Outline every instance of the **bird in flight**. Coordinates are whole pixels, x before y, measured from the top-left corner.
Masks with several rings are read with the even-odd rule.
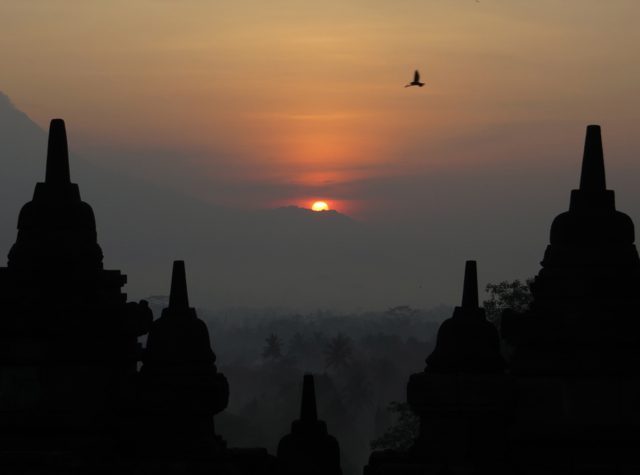
[[[424,86],[424,83],[422,83],[419,81],[420,77],[419,71],[417,69],[414,74],[414,81],[405,86],[406,89],[406,87],[415,86],[420,86],[420,87]]]

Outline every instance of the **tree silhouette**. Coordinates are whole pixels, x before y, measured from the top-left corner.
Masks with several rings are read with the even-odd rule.
[[[482,302],[488,320],[495,324],[498,329],[500,329],[501,319],[503,310],[509,308],[519,313],[528,309],[533,297],[529,288],[533,282],[533,278],[529,278],[523,283],[517,279],[512,282],[504,281],[498,284],[487,284],[485,291],[490,294],[490,299]]]
[[[150,306],[160,306],[164,307],[168,306],[169,302],[169,296],[167,295],[151,295],[143,299],[148,301]]]
[[[399,306],[387,309],[385,313],[390,316],[395,317],[407,317],[416,314],[419,310],[414,310],[409,306]]]
[[[395,401],[389,403],[388,411],[399,414],[398,422],[387,429],[382,436],[370,442],[370,446],[372,450],[384,450],[388,449],[395,450],[407,450],[412,446],[415,439],[419,434],[420,428],[420,421],[418,416],[414,414],[407,403],[402,403]]]
[[[267,346],[263,348],[262,356],[264,359],[271,358],[273,363],[278,359],[282,358],[281,349],[283,344],[277,335],[272,333],[266,340]]]
[[[352,358],[352,353],[351,338],[340,332],[336,337],[332,338],[330,343],[327,346],[327,350],[325,351],[326,359],[325,357],[326,368],[332,368],[338,373],[340,369],[348,367]]]
[[[490,294],[490,299],[482,302],[486,313],[487,320],[491,321],[500,331],[501,326],[502,312],[506,309],[511,309],[516,312],[521,313],[528,309],[533,298],[530,287],[534,280],[533,278],[529,278],[523,283],[517,279],[512,282],[504,281],[498,284],[487,284],[485,291]],[[501,353],[508,362],[515,349],[507,344],[506,341],[501,339]]]
[[[154,315],[159,315],[162,310],[169,305],[169,295],[151,295],[144,298],[148,303]]]

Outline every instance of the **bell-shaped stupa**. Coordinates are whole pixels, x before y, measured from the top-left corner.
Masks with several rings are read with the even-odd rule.
[[[43,358],[50,361],[83,362],[127,359],[134,364],[137,350],[129,351],[127,347],[136,345],[125,340],[146,333],[145,325],[138,325],[139,309],[125,311],[126,295],[121,290],[127,278],[117,270],[103,270],[103,253],[97,241],[96,223],[92,207],[81,200],[78,184],[71,183],[66,129],[63,119],[55,119],[51,121],[48,142],[45,181],[36,184],[33,200],[24,205],[19,215],[17,240],[9,252],[7,268],[0,268],[0,305],[7,328],[3,335],[59,342],[44,345]],[[14,313],[17,321],[8,324]]]
[[[3,416],[0,431],[3,450],[28,453],[32,450],[70,452],[80,450],[92,451],[112,444],[119,436],[115,421],[124,420],[135,404],[128,396],[136,390],[133,378],[141,350],[136,338],[147,332],[151,313],[146,303],[126,303],[126,294],[121,291],[127,279],[119,270],[103,270],[103,255],[97,241],[96,224],[92,207],[81,200],[78,184],[71,183],[68,148],[64,120],[54,119],[50,123],[45,180],[36,184],[33,199],[24,205],[19,215],[17,239],[10,252],[7,267],[0,267],[0,373],[13,376],[0,378],[0,412]],[[29,381],[24,387],[13,381]]]
[[[625,214],[616,210],[614,191],[606,189],[604,162],[600,126],[590,124],[587,128],[579,189],[571,191],[570,209],[556,217],[551,227],[550,243],[542,263],[543,268],[570,268],[593,269],[604,266],[608,268],[619,267],[638,267],[640,263],[634,244],[634,226],[632,220]]]
[[[520,315],[506,310],[501,328],[504,338],[517,348],[511,365],[513,370],[529,372],[549,371],[579,373],[608,372],[614,370],[629,371],[640,362],[633,349],[640,341],[640,329],[637,316],[640,311],[640,261],[634,242],[634,225],[629,216],[616,210],[614,191],[606,189],[605,171],[600,126],[592,125],[587,127],[579,190],[572,190],[569,210],[556,217],[551,226],[550,241],[541,264],[542,268],[531,286],[533,297],[530,311]]]
[[[341,475],[340,456],[340,449],[337,440],[332,436],[328,434],[326,422],[318,419],[316,401],[314,375],[304,374],[300,419],[293,421],[291,433],[285,436],[280,440],[277,451],[278,466],[278,473],[285,475],[301,475],[305,474],[326,475]]]
[[[229,397],[229,385],[224,375],[218,372],[215,364],[216,356],[211,348],[208,329],[205,323],[197,317],[195,309],[189,306],[185,266],[184,261],[175,261],[173,267],[169,305],[151,326],[140,372],[140,391],[138,401],[147,436],[141,449],[174,452],[190,452],[205,453],[218,451],[226,445],[221,437],[215,434],[214,415],[226,408]]]
[[[462,302],[461,306],[455,308],[452,317],[444,321],[438,331],[435,350],[426,359],[425,373],[478,373],[483,374],[500,373],[506,368],[506,363],[500,352],[500,342],[496,327],[487,320],[484,309],[479,307],[476,261],[466,261]]]
[[[184,261],[174,261],[173,268],[169,304],[162,312],[161,317],[153,323],[149,332],[144,359],[144,367],[147,372],[151,367],[185,365],[196,366],[208,366],[215,369],[216,356],[211,348],[209,334],[206,324],[197,317],[195,309],[189,306],[185,266]]]
[[[45,181],[36,185],[33,199],[24,205],[19,215],[17,240],[9,254],[8,267],[17,270],[74,274],[81,272],[85,274],[102,270],[102,251],[97,242],[96,223],[92,207],[81,200],[78,184],[71,183],[67,139],[65,125],[63,119],[53,119],[50,124]]]

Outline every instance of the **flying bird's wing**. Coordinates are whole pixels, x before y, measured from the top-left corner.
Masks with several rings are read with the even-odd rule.
[[[420,74],[419,76],[419,72],[420,71],[416,70],[414,76],[414,82],[419,82]]]

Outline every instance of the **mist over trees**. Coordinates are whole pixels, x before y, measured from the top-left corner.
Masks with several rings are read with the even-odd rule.
[[[344,315],[321,310],[304,315],[277,308],[254,309],[248,308],[233,308],[222,311],[198,310],[198,316],[207,323],[218,369],[228,377],[231,393],[229,407],[215,418],[216,431],[228,441],[230,447],[266,447],[270,453],[276,453],[278,440],[291,431],[291,422],[299,418],[303,373],[314,373],[319,418],[326,421],[330,432],[340,442],[344,475],[359,474],[370,453],[370,442],[395,423],[399,415],[387,412],[389,402],[405,398],[405,384],[410,374],[423,370],[425,358],[433,349],[438,328],[443,320],[451,316],[452,307],[442,305],[428,310],[399,306],[383,311]],[[157,318],[165,301],[162,295],[155,295],[150,304]]]
[[[376,411],[374,432],[376,437],[370,444],[372,450],[408,450],[419,433],[419,419],[412,411],[407,402],[391,401],[384,411],[378,407]],[[527,310],[533,299],[531,288],[534,278],[529,278],[523,283],[517,279],[511,282],[503,281],[498,284],[487,284],[484,291],[489,294],[489,299],[483,301],[482,306],[485,310],[487,320],[495,325],[499,331],[503,310],[509,309],[518,312],[523,312]],[[414,311],[407,307],[399,307],[388,310],[387,315],[396,314],[411,315]],[[513,348],[501,339],[501,352],[507,361],[513,352]],[[390,423],[390,414],[395,415],[395,423]]]
[[[234,308],[216,312],[199,309],[198,314],[207,324],[218,367],[228,378],[232,392],[229,407],[216,417],[216,428],[228,441],[231,446],[263,446],[275,454],[278,439],[290,432],[290,423],[299,417],[303,373],[313,373],[315,378],[319,417],[327,422],[330,433],[340,441],[344,474],[359,474],[372,449],[404,449],[409,447],[418,430],[418,420],[406,403],[406,384],[410,375],[424,370],[425,358],[434,350],[438,330],[443,320],[451,317],[454,308],[443,305],[427,310],[398,306],[379,312],[343,315],[321,310],[304,315],[277,308],[256,309]],[[522,310],[530,303],[529,279],[524,283],[517,281],[486,285],[488,299],[483,302],[489,320],[498,326],[501,311],[510,306]]]

